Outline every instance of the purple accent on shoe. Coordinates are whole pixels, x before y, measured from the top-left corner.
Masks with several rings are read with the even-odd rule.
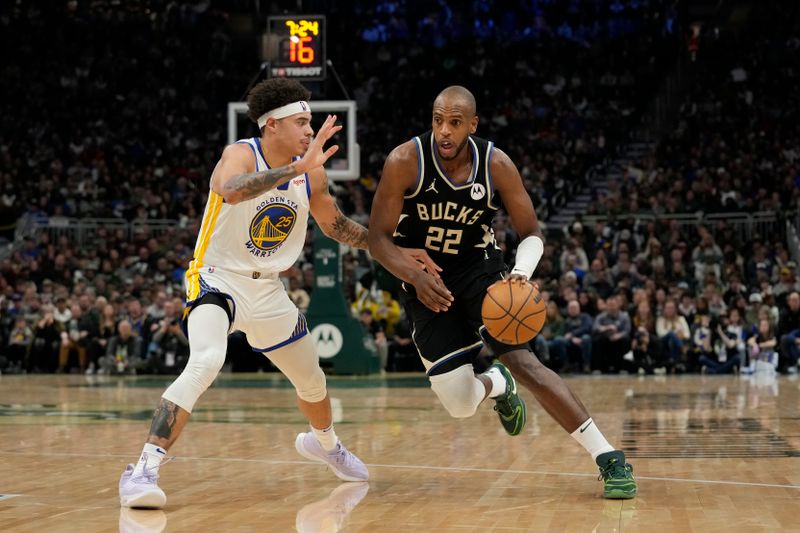
[[[366,465],[346,448],[342,443],[338,442],[335,449],[330,452],[325,451],[312,432],[299,433],[294,444],[299,454],[311,460],[327,464],[339,479],[347,481],[366,481],[369,477]]]
[[[166,494],[158,487],[157,482],[159,478],[158,472],[158,468],[148,468],[146,462],[146,457],[139,460],[144,460],[145,464],[141,474],[134,475],[135,469],[135,465],[129,464],[121,475],[119,483],[120,506],[132,508],[139,508],[162,509],[166,502]],[[161,463],[162,465],[167,463],[171,458],[169,458]]]

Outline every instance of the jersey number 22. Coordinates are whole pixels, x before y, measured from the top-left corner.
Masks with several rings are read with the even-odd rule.
[[[433,251],[451,254],[458,254],[457,247],[461,241],[463,230],[457,229],[446,229],[439,227],[429,227],[427,237],[425,243],[425,247]]]

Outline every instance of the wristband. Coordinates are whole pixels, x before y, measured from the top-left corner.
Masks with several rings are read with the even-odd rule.
[[[530,235],[521,241],[517,249],[515,261],[515,265],[510,273],[515,274],[522,274],[526,276],[530,279],[544,253],[544,244],[542,239],[538,236],[534,235]]]

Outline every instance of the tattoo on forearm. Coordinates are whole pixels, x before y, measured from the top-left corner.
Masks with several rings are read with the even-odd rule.
[[[297,173],[293,162],[292,164],[274,169],[239,175],[229,180],[224,187],[226,191],[236,191],[242,194],[242,200],[252,199],[265,192],[272,189],[279,184],[280,180],[288,176],[295,176]]]
[[[169,401],[162,398],[158,406],[155,411],[150,431],[150,435],[169,440],[171,437],[177,421],[177,414],[179,406]]]
[[[363,249],[367,249],[367,229],[363,226],[359,224],[340,213],[339,212],[332,225],[330,225],[326,228],[326,234],[330,237],[341,243],[357,248]]]

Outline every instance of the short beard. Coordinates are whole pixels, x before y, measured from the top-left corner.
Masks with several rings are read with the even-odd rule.
[[[437,152],[440,158],[445,161],[449,161],[453,160],[459,156],[462,151],[466,146],[469,140],[469,135],[460,146],[458,146],[455,154],[451,157],[444,157],[439,149],[438,142],[437,145]]]

